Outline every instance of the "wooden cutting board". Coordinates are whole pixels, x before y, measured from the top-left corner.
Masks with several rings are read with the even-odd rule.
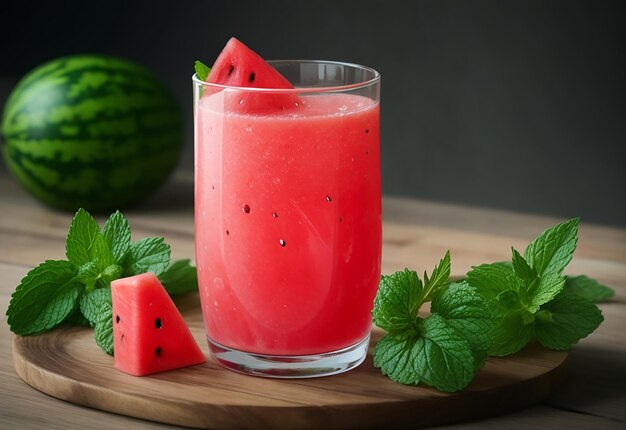
[[[314,428],[337,429],[397,427],[418,427],[463,421],[505,413],[539,401],[547,397],[562,380],[568,353],[548,350],[533,343],[512,357],[489,359],[486,366],[478,372],[470,386],[464,392],[448,394],[420,386],[404,386],[387,379],[373,365],[371,354],[357,369],[340,375],[316,379],[294,380],[277,380],[242,375],[222,368],[207,354],[206,364],[144,377],[135,377],[116,371],[113,366],[113,358],[105,354],[95,345],[91,328],[63,327],[46,334],[28,337],[14,336],[13,355],[16,371],[25,382],[46,394],[75,403],[120,414],[173,424],[220,429],[307,429]],[[197,295],[177,302],[197,341],[207,351]],[[376,328],[372,335],[373,344],[383,335]]]

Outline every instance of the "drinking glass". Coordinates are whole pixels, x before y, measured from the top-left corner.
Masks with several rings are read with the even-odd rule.
[[[324,376],[349,370],[362,362],[367,353],[371,327],[371,311],[380,276],[381,252],[381,203],[379,102],[380,76],[375,70],[359,65],[328,61],[282,60],[269,63],[294,85],[293,89],[246,88],[206,83],[194,76],[195,192],[195,242],[200,296],[209,349],[216,360],[227,368],[252,375],[290,378]]]

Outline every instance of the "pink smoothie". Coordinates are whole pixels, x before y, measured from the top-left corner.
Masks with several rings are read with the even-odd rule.
[[[301,355],[333,351],[356,344],[368,335],[371,327],[371,311],[380,275],[381,247],[381,190],[379,138],[379,103],[364,97],[343,94],[303,96],[296,110],[264,114],[237,114],[223,111],[235,108],[222,92],[199,99],[196,115],[195,240],[200,293],[207,334],[210,339],[225,346],[248,352],[281,355]]]

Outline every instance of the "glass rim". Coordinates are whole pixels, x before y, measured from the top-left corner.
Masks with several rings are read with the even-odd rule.
[[[277,93],[286,94],[295,93],[299,94],[306,93],[337,92],[346,92],[344,91],[363,88],[377,84],[381,78],[380,72],[370,67],[353,63],[328,60],[313,60],[291,59],[285,60],[266,60],[271,65],[278,63],[297,63],[324,64],[340,66],[346,66],[371,72],[373,77],[364,81],[351,84],[328,86],[302,87],[290,88],[272,88],[244,87],[212,83],[208,83],[199,79],[195,73],[192,76],[193,83],[202,87],[207,87],[218,88],[222,90],[231,90],[264,93]]]

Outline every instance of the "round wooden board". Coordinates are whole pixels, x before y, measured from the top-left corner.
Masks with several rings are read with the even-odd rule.
[[[530,345],[516,355],[505,358],[490,358],[467,389],[460,393],[448,394],[420,386],[406,386],[392,382],[374,368],[371,355],[356,369],[343,374],[324,378],[299,380],[275,380],[242,375],[222,368],[207,354],[207,362],[201,365],[144,377],[134,377],[114,370],[113,359],[96,346],[91,328],[63,327],[46,334],[28,337],[14,336],[13,355],[16,371],[25,382],[46,394],[75,403],[120,414],[173,424],[220,429],[254,429],[321,428],[332,429],[396,427],[418,427],[463,421],[505,413],[545,399],[563,378],[567,352],[551,351],[536,345]],[[197,295],[177,302],[197,341],[207,352]],[[373,345],[383,334],[374,329]]]

